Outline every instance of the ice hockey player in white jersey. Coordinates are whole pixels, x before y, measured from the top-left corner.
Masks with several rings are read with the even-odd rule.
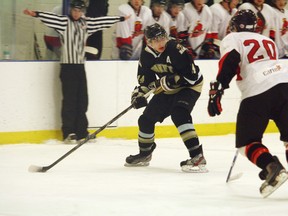
[[[248,0],[248,1],[244,3],[239,6],[238,10],[249,9],[253,11],[256,15],[257,19],[257,23],[256,32],[266,36],[272,39],[276,44],[279,49],[280,45],[280,39],[279,32],[275,30],[279,28],[279,23],[275,12],[272,7],[265,3],[264,4],[265,0]]]
[[[167,9],[165,13],[167,13],[170,19],[170,23],[169,27],[170,27],[169,37],[175,40],[183,46],[186,47],[190,55],[193,57],[193,52],[190,44],[188,40],[188,36],[189,36],[187,28],[187,22],[185,17],[182,11],[183,11],[185,5],[185,1],[183,0],[169,0],[168,2]]]
[[[208,33],[209,33],[211,27],[212,21],[212,14],[208,6],[204,4],[204,0],[191,0],[191,2],[185,4],[185,6],[183,12],[187,21],[188,27],[189,39],[188,39],[191,46],[193,50],[194,59],[198,58],[199,57],[200,49],[202,44],[205,40],[206,39],[210,38]]]
[[[150,18],[149,25],[151,25],[157,23],[160,25],[164,28],[166,32],[169,32],[169,29],[170,19],[167,13],[165,13],[165,12],[167,5],[167,0],[151,0],[150,4],[150,8],[152,12],[152,17]]]
[[[179,42],[179,33],[182,32],[186,31],[186,27],[185,18],[184,14],[182,12],[185,3],[184,0],[169,0],[168,3],[166,12],[163,13],[166,13],[169,17],[170,21],[169,28],[169,35],[170,37],[178,42]]]
[[[131,60],[138,60],[140,56],[142,50],[144,35],[143,33],[144,29],[149,23],[152,16],[151,10],[147,6],[143,5],[145,0],[129,0],[128,3],[120,5],[118,9],[119,16],[124,16],[131,15],[130,19],[120,23],[116,23],[116,35],[114,41],[114,45],[112,49],[112,59]]]
[[[264,181],[260,188],[260,192],[263,197],[267,197],[288,179],[288,175],[285,169],[277,157],[272,155],[267,147],[262,142],[262,137],[270,119],[274,121],[278,128],[280,133],[280,138],[288,149],[288,91],[288,66],[278,60],[278,52],[274,41],[267,37],[257,33],[255,33],[257,20],[255,13],[251,10],[239,10],[231,20],[231,32],[222,41],[220,47],[221,58],[219,62],[219,70],[215,80],[210,83],[208,110],[210,116],[220,115],[222,111],[221,100],[224,90],[229,88],[229,84],[234,76],[236,76],[236,81],[242,95],[242,99],[240,105],[237,116],[236,129],[236,147],[240,153],[255,165],[261,169],[259,175],[260,179]]]
[[[280,36],[280,40],[278,48],[279,52],[279,58],[283,58],[283,57],[287,58],[288,48],[288,11],[285,7],[287,3],[287,0],[272,0],[270,4],[271,7],[275,10],[276,16],[279,21],[279,28],[275,30],[278,31]]]
[[[239,0],[223,0],[223,1],[215,3],[214,4],[210,6],[210,11],[211,9],[213,20],[212,18],[211,32],[211,36],[213,39],[217,39],[222,40],[229,32],[229,24],[230,20],[237,10],[237,6],[239,2]]]

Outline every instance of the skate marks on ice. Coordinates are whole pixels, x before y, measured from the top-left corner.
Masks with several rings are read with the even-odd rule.
[[[258,177],[259,169],[251,165],[246,159],[239,155],[231,176],[243,171],[244,175],[240,178],[227,184],[225,180],[235,151],[234,146],[234,135],[228,136],[200,137],[204,148],[204,155],[207,161],[208,173],[185,173],[181,171],[180,162],[188,158],[188,154],[180,139],[156,139],[157,147],[153,154],[149,167],[124,167],[125,159],[128,155],[138,153],[136,140],[123,140],[98,138],[96,143],[84,145],[52,169],[45,173],[31,173],[26,170],[32,164],[43,166],[49,164],[69,150],[72,146],[49,143],[41,145],[28,144],[12,145],[0,145],[0,151],[0,215],[42,216],[59,215],[79,215],[83,216],[102,215],[114,216],[145,215],[166,215],[171,216],[177,215],[226,216],[230,215],[237,216],[268,215],[287,216],[288,184],[284,183],[280,188],[267,198],[263,199],[258,191],[262,182]],[[277,134],[264,139],[273,154],[277,154],[284,165],[283,144],[274,141],[279,139]],[[145,211],[142,209],[145,204]],[[273,146],[268,144],[273,142]]]

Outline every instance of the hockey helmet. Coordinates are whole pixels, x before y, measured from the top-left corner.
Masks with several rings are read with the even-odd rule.
[[[246,10],[241,10],[236,13],[231,19],[230,24],[230,30],[236,32],[234,31],[240,32],[244,31],[253,32],[255,31],[257,22],[257,18],[254,12],[253,11],[249,9],[244,9]]]
[[[150,4],[150,8],[155,4],[166,6],[167,5],[167,1],[165,0],[151,0]]]
[[[144,31],[145,36],[148,43],[151,43],[153,39],[154,40],[159,40],[165,38],[169,39],[168,38],[168,35],[164,28],[160,25],[157,23],[151,25],[146,27]]]
[[[71,9],[72,8],[83,9],[85,8],[85,4],[83,0],[72,0],[70,4]]]
[[[185,1],[183,0],[168,0],[168,8],[170,8],[174,5],[175,5],[179,6],[183,8],[185,4]]]

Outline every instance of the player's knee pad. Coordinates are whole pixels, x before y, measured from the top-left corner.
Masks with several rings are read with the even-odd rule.
[[[138,124],[140,131],[147,133],[151,133],[154,132],[155,123],[147,118],[145,115],[141,115],[138,120]]]
[[[173,122],[176,126],[177,128],[180,125],[187,123],[191,123],[192,125],[192,119],[189,111],[186,109],[182,107],[175,107],[172,112],[171,114],[171,118]]]

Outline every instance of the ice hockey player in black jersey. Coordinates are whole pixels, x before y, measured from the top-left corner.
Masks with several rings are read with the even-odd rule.
[[[139,86],[134,89],[131,100],[136,109],[147,106],[138,120],[139,131],[138,136],[139,154],[127,156],[125,166],[148,166],[152,157],[152,153],[156,147],[154,132],[156,122],[161,122],[166,118],[170,116],[178,131],[189,153],[190,159],[181,162],[180,165],[183,172],[207,172],[206,166],[206,161],[203,155],[203,150],[194,127],[191,114],[193,108],[201,93],[203,82],[203,77],[200,72],[198,67],[194,63],[186,48],[172,40],[169,40],[166,32],[163,27],[156,23],[146,27],[144,33],[146,38],[147,44],[140,57],[137,77]],[[151,89],[156,89],[152,98],[148,103],[144,95]]]

